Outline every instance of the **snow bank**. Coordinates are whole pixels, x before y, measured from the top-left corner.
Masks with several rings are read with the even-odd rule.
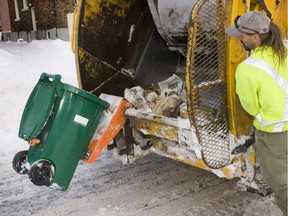
[[[9,152],[18,150],[27,149],[26,143],[18,138],[18,130],[21,119],[21,116],[27,100],[33,88],[37,82],[42,72],[53,74],[58,74],[62,75],[62,81],[72,85],[77,86],[76,70],[74,60],[74,55],[71,50],[70,43],[59,40],[51,41],[47,40],[39,41],[35,40],[29,43],[24,43],[20,44],[15,42],[0,43],[0,71],[1,75],[0,84],[0,95],[1,99],[0,110],[0,135],[1,139],[0,146],[1,152]]]

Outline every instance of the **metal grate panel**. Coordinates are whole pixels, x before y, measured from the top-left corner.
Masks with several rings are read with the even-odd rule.
[[[192,12],[192,25],[190,28],[189,47],[188,52],[192,52],[188,56],[189,58],[188,71],[190,91],[190,103],[193,122],[197,131],[200,144],[202,147],[202,157],[207,166],[214,168],[220,168],[226,166],[230,163],[230,155],[229,136],[228,123],[227,100],[225,65],[225,42],[224,17],[225,19],[224,5],[222,0],[200,0],[194,8]]]

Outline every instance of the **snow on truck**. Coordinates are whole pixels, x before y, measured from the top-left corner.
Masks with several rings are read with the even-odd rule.
[[[18,135],[31,143],[28,151],[22,151],[14,156],[13,166],[17,173],[27,173],[31,181],[38,186],[44,185],[66,191],[80,159],[88,163],[94,163],[104,149],[114,150],[123,161],[130,162],[151,152],[204,169],[227,179],[240,178],[239,184],[247,190],[251,189],[265,196],[270,191],[262,183],[258,171],[254,150],[254,135],[251,129],[253,119],[243,110],[236,96],[234,76],[237,65],[248,56],[239,41],[225,36],[225,26],[233,25],[235,17],[249,11],[257,10],[266,13],[281,29],[284,36],[287,31],[287,0],[266,1],[260,0],[233,1],[213,0],[149,0],[145,1],[129,0],[78,0],[78,7],[74,13],[72,48],[75,53],[78,83],[83,92],[61,83],[58,76],[42,75],[30,102],[48,92],[53,99],[59,95],[59,101],[50,103],[38,129],[28,129],[24,123]],[[61,100],[65,100],[66,91],[75,93],[101,104],[103,110],[94,123],[95,129],[91,126],[93,133],[87,131],[87,138],[75,159],[76,151],[70,151],[68,157],[73,157],[73,163],[69,160],[53,162],[48,157],[58,159],[62,154],[54,156],[56,150],[46,149],[44,140],[53,140],[46,134],[53,133],[53,123],[49,119],[52,113],[57,113],[53,118],[57,120],[58,113],[50,110],[61,108]],[[89,124],[90,120],[77,113],[71,113],[73,120],[80,128]],[[23,116],[31,122],[32,118],[25,110]],[[68,166],[74,164],[72,169],[69,173],[63,163]],[[47,84],[53,87],[47,90]],[[91,95],[100,97],[91,99]],[[64,116],[65,121],[71,117]],[[61,177],[60,171],[66,174]],[[47,128],[45,133],[40,131]]]

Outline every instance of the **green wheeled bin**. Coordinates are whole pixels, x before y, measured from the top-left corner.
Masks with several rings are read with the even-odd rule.
[[[30,179],[35,185],[42,186],[47,186],[64,191],[68,188],[79,161],[87,155],[90,142],[104,110],[109,107],[109,103],[86,91],[61,82],[61,75],[51,75],[43,73],[33,90],[27,102],[23,112],[19,130],[19,137],[29,142],[30,145],[29,150],[25,150],[17,153],[14,157],[13,162],[13,167],[16,172],[22,174],[28,174]]]

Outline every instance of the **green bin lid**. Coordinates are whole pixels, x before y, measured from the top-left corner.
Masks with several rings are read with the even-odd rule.
[[[56,92],[54,86],[41,83],[38,83],[34,88],[27,102],[24,110],[22,116],[19,131],[19,137],[27,141],[30,141],[39,134],[43,127],[46,123],[51,113],[54,103],[56,96]]]
[[[109,108],[110,104],[107,102],[101,99],[95,95],[86,91],[82,89],[77,88],[68,84],[64,84],[62,88],[65,90],[66,90],[81,96],[92,101],[97,103],[104,107],[105,109]]]

